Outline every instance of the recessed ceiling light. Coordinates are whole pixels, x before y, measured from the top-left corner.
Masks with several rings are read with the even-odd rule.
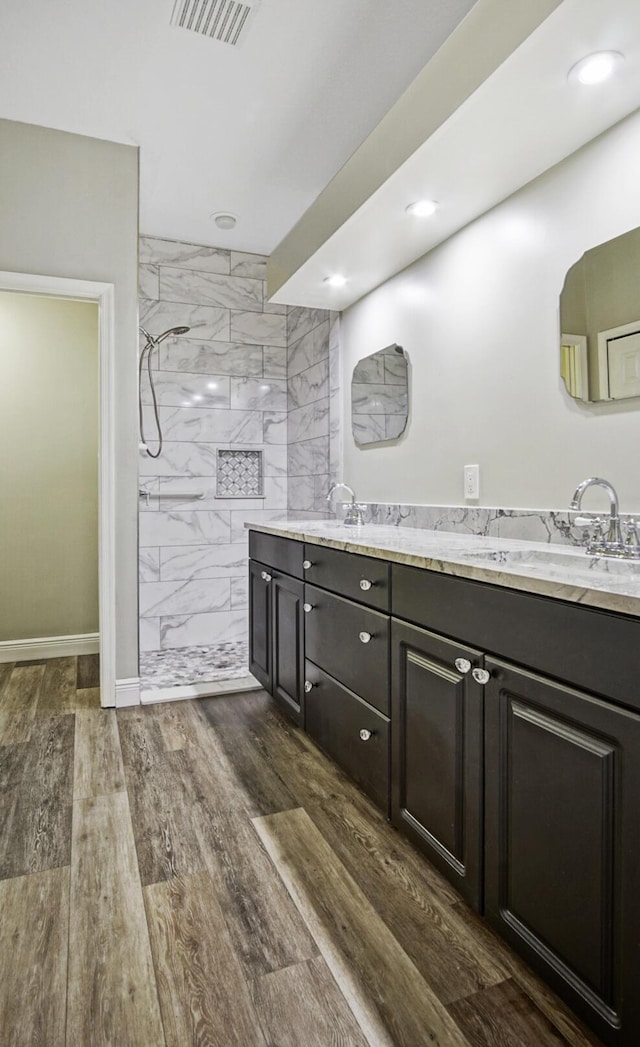
[[[405,208],[406,212],[415,217],[431,217],[437,210],[439,205],[436,201],[427,199],[416,201],[410,204]]]
[[[347,278],[340,274],[333,274],[324,278],[323,282],[327,284],[332,287],[337,288],[343,287],[347,282]]]
[[[200,394],[194,394],[192,397],[193,402],[199,402],[203,400],[203,396]]]
[[[218,228],[225,230],[231,230],[237,225],[237,216],[229,212],[217,212],[210,215],[210,218],[214,221]]]
[[[218,388],[218,383],[216,382],[211,382],[207,383],[207,388],[211,390],[214,390]]]
[[[624,60],[624,56],[620,52],[608,51],[602,51],[587,56],[574,65],[569,72],[569,79],[577,81],[584,85],[596,85],[610,78]]]

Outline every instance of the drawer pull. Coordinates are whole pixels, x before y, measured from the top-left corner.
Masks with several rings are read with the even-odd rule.
[[[314,685],[313,685],[312,681],[306,680],[304,684],[304,689],[305,693],[309,693],[312,689]]]
[[[373,585],[372,581],[365,579],[361,579],[359,584],[362,591],[369,591]]]
[[[482,685],[486,685],[489,681],[491,676],[490,672],[485,669],[477,668],[472,669],[472,676],[474,680],[478,683]]]
[[[372,634],[362,630],[359,634],[359,638],[362,643],[366,644],[370,642],[372,638]]]
[[[272,579],[272,575],[265,571],[261,571],[261,578],[266,582],[270,582]]]
[[[313,565],[311,561],[307,559],[304,559],[302,565],[303,569],[306,570],[310,569]]]
[[[470,661],[465,658],[460,657],[455,659],[455,668],[462,674],[467,674],[471,670],[472,666]]]
[[[309,613],[313,608],[313,607],[314,606],[309,603],[304,603],[303,605],[303,609],[305,613]]]
[[[359,736],[362,741],[365,742],[371,739],[373,731],[366,729],[361,729],[359,732]]]

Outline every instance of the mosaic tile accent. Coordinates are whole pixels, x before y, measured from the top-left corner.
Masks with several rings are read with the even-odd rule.
[[[246,642],[227,642],[222,644],[197,646],[145,652],[140,652],[140,681],[142,690],[175,686],[191,685],[199,683],[238,679],[248,674],[248,648]]]
[[[236,498],[259,497],[263,496],[263,452],[258,450],[241,450],[219,449],[217,453],[217,480],[216,491],[217,497]]]

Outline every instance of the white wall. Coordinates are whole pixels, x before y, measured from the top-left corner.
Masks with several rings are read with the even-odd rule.
[[[344,312],[342,325],[345,396],[345,480],[354,486],[361,501],[461,504],[463,464],[480,463],[482,505],[521,507],[565,507],[577,483],[589,475],[604,475],[618,488],[623,510],[640,511],[640,464],[637,453],[640,428],[640,403],[586,405],[569,398],[559,375],[559,295],[567,270],[587,249],[640,225],[640,111],[554,168]],[[408,353],[412,366],[409,427],[398,445],[358,450],[351,435],[348,391],[355,362],[391,342],[399,342]]]
[[[115,403],[116,465],[115,478],[116,514],[116,676],[123,679],[138,676],[137,609],[137,240],[138,211],[138,148],[0,119],[0,154],[3,160],[0,199],[0,270],[114,283],[115,289]]]
[[[98,633],[98,509],[99,349],[97,304],[0,291],[0,447],[4,449],[0,471],[0,641]]]

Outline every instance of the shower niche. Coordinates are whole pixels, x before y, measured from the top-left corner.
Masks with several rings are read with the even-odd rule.
[[[264,498],[263,467],[263,450],[247,449],[218,449],[216,467],[216,498]]]

